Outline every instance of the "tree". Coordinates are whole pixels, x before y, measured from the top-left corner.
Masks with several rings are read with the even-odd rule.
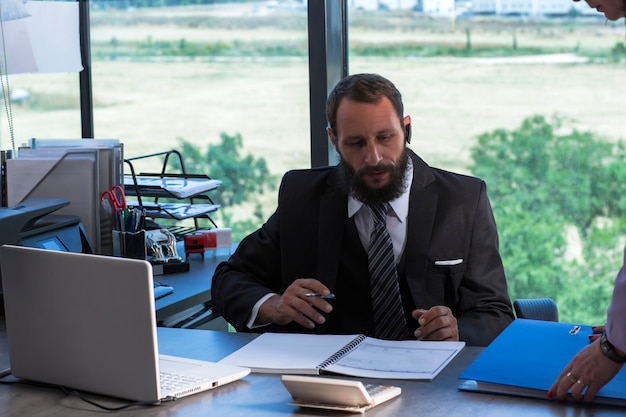
[[[218,216],[224,226],[232,229],[233,240],[238,241],[260,226],[263,220],[263,212],[259,197],[267,191],[275,189],[276,178],[270,174],[265,158],[256,158],[249,154],[245,156],[239,155],[244,143],[241,134],[229,135],[221,132],[221,143],[209,145],[205,153],[198,147],[179,137],[181,153],[184,157],[185,166],[188,172],[205,174],[212,178],[222,180],[222,185],[211,197],[215,203],[220,205]],[[243,218],[235,221],[234,213],[238,210],[245,212]]]
[[[512,299],[549,296],[556,299],[563,318],[570,321],[603,322],[610,297],[613,281],[622,260],[621,249],[624,243],[622,227],[626,218],[626,183],[625,148],[623,141],[607,142],[589,132],[580,132],[566,125],[564,119],[555,116],[550,123],[542,116],[533,116],[524,120],[518,129],[511,131],[500,129],[480,135],[476,145],[472,149],[472,173],[487,182],[500,235],[501,251]]]

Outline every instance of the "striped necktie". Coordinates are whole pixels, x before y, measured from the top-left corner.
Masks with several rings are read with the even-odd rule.
[[[408,332],[401,299],[392,241],[386,227],[386,216],[389,207],[387,203],[376,203],[368,206],[372,212],[373,226],[370,237],[368,255],[368,262],[375,327],[375,336],[382,339],[397,340],[407,339]]]

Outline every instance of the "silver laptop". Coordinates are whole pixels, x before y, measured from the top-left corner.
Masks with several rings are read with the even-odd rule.
[[[5,245],[0,248],[0,265],[4,292],[5,312],[11,372],[16,377],[134,401],[153,402],[178,398],[220,386],[244,377],[249,373],[249,369],[158,354],[152,270],[151,266],[147,261]],[[183,375],[194,382],[187,386],[175,385],[165,389],[166,380],[176,375]]]

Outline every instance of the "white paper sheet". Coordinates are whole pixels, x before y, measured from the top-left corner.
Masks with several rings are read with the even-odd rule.
[[[25,3],[25,8],[31,16],[16,20],[2,22],[2,29],[0,33],[0,39],[4,36],[6,52],[0,43],[0,61],[2,65],[2,73],[12,74],[30,72],[48,73],[53,72],[78,72],[83,69],[81,60],[80,47],[78,2],[55,2],[38,1]],[[4,61],[6,55],[6,68]]]
[[[37,71],[37,64],[32,49],[27,27],[26,20],[31,18],[31,17],[16,20],[0,22],[0,58],[0,73],[5,74],[11,74],[33,72]],[[3,50],[3,45],[7,49]]]

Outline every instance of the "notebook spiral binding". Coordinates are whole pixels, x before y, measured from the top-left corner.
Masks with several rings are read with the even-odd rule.
[[[319,365],[318,364],[317,369],[323,370],[323,369],[341,359],[345,355],[358,346],[362,342],[368,337],[365,335],[360,335],[354,339],[347,344]]]

